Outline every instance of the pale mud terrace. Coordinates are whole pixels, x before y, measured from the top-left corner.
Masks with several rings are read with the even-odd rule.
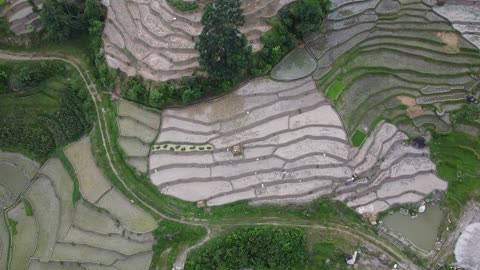
[[[192,75],[195,69],[199,67],[197,60],[198,54],[194,47],[195,42],[203,27],[200,22],[203,12],[202,3],[196,10],[188,12],[178,11],[165,0],[102,0],[108,11],[103,38],[107,64],[112,68],[121,70],[130,76],[139,75],[152,80],[163,81]],[[293,0],[242,0],[242,6],[246,19],[245,25],[241,27],[240,31],[245,34],[254,52],[260,50],[263,46],[259,38],[271,28],[265,21],[269,18],[275,16],[281,8]]]
[[[384,210],[395,204],[418,202],[434,190],[446,190],[448,184],[435,175],[435,165],[429,160],[429,149],[417,149],[405,144],[408,137],[391,124],[381,122],[360,149],[351,147],[340,118],[329,102],[317,90],[313,79],[309,78],[282,83],[266,78],[260,78],[253,80],[229,95],[206,103],[181,109],[164,110],[160,132],[154,147],[170,144],[183,145],[210,145],[214,148],[209,151],[173,151],[166,149],[151,152],[149,163],[151,181],[165,194],[188,201],[204,201],[209,206],[221,205],[242,200],[250,200],[252,204],[271,203],[304,203],[326,195],[333,195],[361,213],[370,212],[376,213]],[[242,146],[241,154],[233,155],[234,146]]]
[[[440,15],[448,19],[452,24],[455,29],[463,35],[463,37],[479,48],[480,48],[480,0],[447,0],[443,6],[435,6],[434,11]]]

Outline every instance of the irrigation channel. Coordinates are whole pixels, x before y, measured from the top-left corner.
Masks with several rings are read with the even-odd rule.
[[[109,165],[112,171],[124,187],[137,202],[150,210],[162,218],[179,223],[204,227],[207,231],[207,235],[199,242],[180,253],[174,265],[174,269],[183,269],[188,253],[192,250],[199,247],[211,239],[212,235],[211,224],[205,219],[201,219],[189,220],[168,216],[150,205],[136,194],[126,183],[114,165],[110,151],[115,151],[112,149],[111,138],[112,135],[109,130],[104,112],[106,108],[102,107],[101,96],[95,84],[84,67],[83,60],[70,55],[55,53],[8,52],[10,51],[0,51],[0,59],[4,60],[25,61],[40,61],[51,60],[62,61],[72,66],[78,71],[88,90],[94,104],[97,117],[96,124],[100,131],[102,141],[103,149]],[[270,217],[266,217],[255,222],[246,222],[244,223],[236,221],[230,224],[228,219],[221,225],[226,226],[242,226],[257,225],[286,226],[308,228],[312,229],[338,232],[361,241],[379,251],[384,253],[393,261],[395,261],[400,269],[407,269],[411,270],[422,269],[392,245],[372,233],[367,232],[354,228],[350,228],[342,225],[329,223],[307,224],[292,223],[292,220],[275,217],[275,222],[272,222]]]

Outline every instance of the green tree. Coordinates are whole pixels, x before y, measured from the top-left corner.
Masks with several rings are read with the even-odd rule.
[[[100,3],[96,0],[86,0],[85,3],[83,11],[82,18],[86,24],[87,23],[90,28],[94,22],[100,21],[100,22],[104,20],[105,12]]]
[[[75,24],[75,15],[73,12],[76,8],[71,4],[64,0],[45,0],[42,8],[40,14],[41,22],[44,30],[46,34],[47,39],[54,42],[61,42],[67,40],[71,36],[73,28]]]
[[[248,64],[249,59],[252,50],[247,41],[245,35],[240,33],[238,28],[246,22],[242,12],[240,0],[217,0],[206,5],[204,14],[201,21],[204,27],[195,46],[200,55],[199,60],[200,65],[208,72],[209,76],[215,80],[222,81],[232,81],[238,79],[244,72]]]
[[[330,0],[300,0],[292,4],[289,9],[283,8],[285,9],[280,10],[280,16],[282,21],[289,30],[294,33],[299,37],[303,37],[310,33],[320,30],[321,24],[323,20],[324,16],[328,11],[330,7]]]

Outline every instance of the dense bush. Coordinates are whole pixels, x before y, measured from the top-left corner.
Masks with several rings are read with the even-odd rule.
[[[272,28],[261,37],[261,40],[264,46],[259,52],[253,55],[250,62],[249,71],[253,76],[257,76],[265,74],[269,72],[275,64],[279,62],[283,56],[296,47],[297,41],[295,35],[289,31],[283,20],[279,17],[274,17],[268,21],[272,27]],[[288,9],[281,9],[284,11]]]
[[[18,89],[35,86],[52,76],[62,76],[65,72],[65,66],[58,62],[39,62],[41,63],[34,62],[34,63],[22,65],[21,67],[17,67],[12,75],[13,79],[13,88]]]
[[[103,21],[105,12],[100,3],[96,0],[86,0],[84,4],[79,4],[82,2],[65,0],[45,0],[40,13],[41,22],[47,39],[54,42],[62,42],[79,35],[87,33],[93,22],[98,21]]]
[[[198,8],[198,4],[195,2],[189,2],[182,0],[167,0],[168,3],[178,10],[183,11],[190,11],[195,10]]]
[[[302,38],[311,33],[319,30],[322,22],[325,15],[329,10],[331,5],[330,0],[300,0],[293,3],[288,7],[284,8],[280,11],[280,16],[283,22],[290,32],[295,34],[297,37]]]
[[[214,81],[204,78],[199,77],[191,78],[186,78],[176,82],[171,81],[158,83],[153,86],[149,90],[145,87],[145,83],[141,77],[133,77],[128,79],[122,90],[122,97],[135,102],[157,108],[163,108],[170,105],[177,104],[190,104],[204,97],[206,91],[210,94],[217,94],[225,90],[223,87],[230,87],[216,84]]]
[[[185,270],[226,269],[271,269],[280,270],[293,269],[306,260],[306,236],[304,231],[299,228],[282,228],[266,226],[264,227],[250,227],[238,229],[226,235],[216,238],[190,254],[185,265]]]

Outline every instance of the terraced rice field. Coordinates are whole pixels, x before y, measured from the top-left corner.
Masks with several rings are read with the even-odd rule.
[[[95,203],[108,191],[112,188],[112,186],[105,177],[102,172],[97,166],[91,150],[90,137],[86,137],[81,140],[74,143],[69,146],[64,150],[65,154],[72,164],[78,177],[80,190],[83,197],[91,203]]]
[[[318,91],[312,78],[308,78],[287,82],[276,82],[267,78],[255,79],[228,96],[203,104],[176,110],[167,110],[163,112],[161,131],[155,144],[162,145],[168,143],[180,145],[185,143],[210,144],[215,149],[210,152],[193,151],[189,152],[156,151],[150,153],[150,180],[165,194],[189,201],[205,201],[208,206],[219,205],[241,200],[251,200],[253,204],[268,203],[290,203],[307,202],[322,196],[333,194],[361,213],[382,211],[395,204],[419,201],[434,190],[446,190],[447,184],[435,176],[435,166],[428,158],[429,150],[418,150],[405,144],[407,136],[391,124],[380,122],[377,128],[364,143],[361,149],[351,147],[340,118],[327,100]],[[243,148],[243,155],[233,155],[231,148],[240,144]],[[357,180],[352,182],[353,174]]]
[[[40,18],[38,13],[33,12],[32,7],[27,0],[13,0],[9,1],[3,5],[0,5],[0,17],[6,17],[8,21],[10,29],[17,35],[19,35],[39,30],[41,26]],[[43,4],[43,0],[34,0],[33,2],[36,4],[38,8],[41,8]]]
[[[65,149],[65,154],[72,164],[76,172],[79,182],[80,190],[84,198],[91,203],[108,211],[114,216],[130,231],[142,233],[152,231],[156,226],[156,222],[147,213],[127,199],[110,184],[96,164],[93,156],[89,137],[86,137],[71,145]]]
[[[121,100],[118,105],[118,124],[120,136],[119,143],[127,155],[127,162],[141,172],[147,172],[148,168],[148,157],[151,145],[157,135],[160,124],[160,115],[155,112],[148,110],[125,100]]]
[[[31,216],[26,216],[25,211],[23,207],[23,203],[19,203],[17,206],[8,212],[8,218],[15,220],[17,223],[16,228],[17,234],[13,236],[13,243],[11,255],[12,257],[11,261],[11,265],[12,269],[24,269],[35,250],[37,229],[35,222],[35,218]]]
[[[13,244],[11,269],[101,269],[118,269],[122,270],[137,269],[148,269],[152,256],[153,235],[148,232],[129,231],[127,224],[122,221],[132,219],[145,221],[145,213],[137,208],[124,204],[129,203],[117,198],[115,207],[110,206],[113,210],[114,214],[91,204],[82,199],[75,205],[72,202],[73,182],[59,159],[50,159],[40,169],[39,177],[31,184],[23,195],[31,204],[33,211],[33,217],[26,216],[23,203],[19,204],[8,212],[8,216],[18,222],[16,227],[18,232],[13,239]]]
[[[202,30],[202,26],[200,22],[203,11],[203,4],[200,4],[199,9],[191,12],[181,12],[172,7],[166,0],[137,1],[127,0],[117,0],[113,1],[102,1],[108,7],[108,16],[104,33],[104,40],[107,63],[114,69],[119,69],[131,76],[137,74],[149,79],[160,81],[179,78],[192,75],[195,69],[199,67],[197,60],[198,54],[194,48],[195,40]],[[245,33],[254,51],[260,50],[263,46],[260,41],[260,36],[271,28],[266,23],[266,19],[275,15],[280,8],[293,0],[243,0],[242,5],[247,21],[240,31]]]
[[[451,114],[465,104],[467,92],[480,91],[477,86],[480,79],[480,57],[478,45],[467,31],[463,37],[454,30],[449,22],[440,15],[450,16],[457,23],[456,17],[466,16],[464,20],[458,23],[470,24],[472,28],[477,28],[478,14],[474,19],[472,13],[480,2],[470,1],[448,1],[444,7],[432,7],[430,1],[421,1],[368,0],[364,1],[333,1],[332,11],[323,25],[321,32],[313,34],[306,40],[308,49],[314,54],[319,64],[313,75],[319,88],[332,100],[344,123],[350,138],[358,130],[367,133],[371,132],[380,119],[387,119],[397,124],[405,131],[412,133],[416,131],[403,125],[407,124],[414,128],[433,127],[438,132],[445,133],[451,130]],[[406,98],[413,98],[413,104],[405,104],[402,100]],[[470,15],[458,11],[469,9],[473,5]]]
[[[0,269],[6,268],[7,262],[7,257],[9,241],[9,233],[3,217],[5,209],[12,206],[16,202],[20,195],[27,187],[38,170],[40,165],[22,155],[18,154],[0,151],[0,214],[3,216],[0,219]],[[19,223],[17,226],[17,230],[21,230],[26,236],[31,230],[32,220],[28,217],[22,215],[21,211],[22,203],[9,212],[8,213]],[[18,252],[18,245],[14,247],[17,251],[13,259],[13,263],[25,262],[25,254],[29,252],[28,245],[26,243],[25,248],[26,253]],[[25,238],[21,237],[18,241],[25,242]]]

